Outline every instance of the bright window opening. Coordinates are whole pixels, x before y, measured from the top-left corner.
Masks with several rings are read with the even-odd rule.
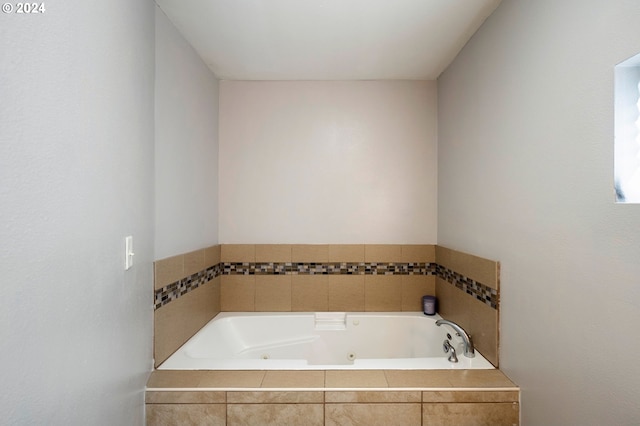
[[[620,203],[640,203],[640,54],[621,63],[615,67],[615,139],[614,170],[616,201]]]

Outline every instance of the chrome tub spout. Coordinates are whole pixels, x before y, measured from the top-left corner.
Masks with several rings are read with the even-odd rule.
[[[471,336],[460,326],[454,322],[444,319],[440,319],[436,321],[436,326],[446,325],[450,326],[462,339],[464,344],[464,355],[469,358],[475,357],[475,351],[473,342]]]

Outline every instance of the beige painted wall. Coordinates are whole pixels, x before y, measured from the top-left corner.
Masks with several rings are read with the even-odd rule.
[[[613,186],[613,89],[614,65],[640,52],[640,4],[637,0],[504,1],[439,79],[439,201],[438,244],[501,261],[501,369],[522,388],[522,423],[528,425],[572,425],[637,424],[640,417],[639,363],[640,341],[633,329],[640,321],[640,205],[615,205]]]
[[[155,219],[154,238],[155,242],[154,259],[160,259],[218,243],[217,205],[218,175],[217,165],[218,153],[218,81],[195,51],[187,42],[160,9],[156,5],[155,22],[155,143],[154,147],[155,191]]]
[[[116,0],[105,2],[41,2],[46,11],[37,15],[15,14],[0,13],[0,263],[2,290],[0,301],[0,373],[3,389],[0,401],[1,424],[9,425],[144,425],[144,388],[151,366],[152,343],[151,298],[153,248],[154,60],[154,2]],[[124,271],[124,236],[134,237],[135,258],[133,268]]]
[[[436,83],[431,81],[275,82],[221,81],[220,85],[219,218],[219,238],[221,243],[436,243],[437,154],[436,147]]]

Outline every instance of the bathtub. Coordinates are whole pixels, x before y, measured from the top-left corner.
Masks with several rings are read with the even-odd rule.
[[[435,322],[440,316],[427,316],[420,312],[392,312],[342,313],[338,312],[234,313],[225,312],[219,314],[207,324],[162,364],[157,368],[171,370],[301,370],[370,369],[491,369],[495,367],[476,350],[475,358],[464,357],[462,340],[447,326],[436,327]],[[455,363],[448,361],[448,354],[443,353],[443,343],[449,333],[452,338],[452,343],[456,350],[459,362]]]

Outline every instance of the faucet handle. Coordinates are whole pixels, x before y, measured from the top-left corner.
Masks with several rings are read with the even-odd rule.
[[[457,363],[458,361],[457,355],[455,349],[447,339],[445,339],[443,343],[443,351],[446,353],[451,352],[448,358],[448,361],[453,363]]]

